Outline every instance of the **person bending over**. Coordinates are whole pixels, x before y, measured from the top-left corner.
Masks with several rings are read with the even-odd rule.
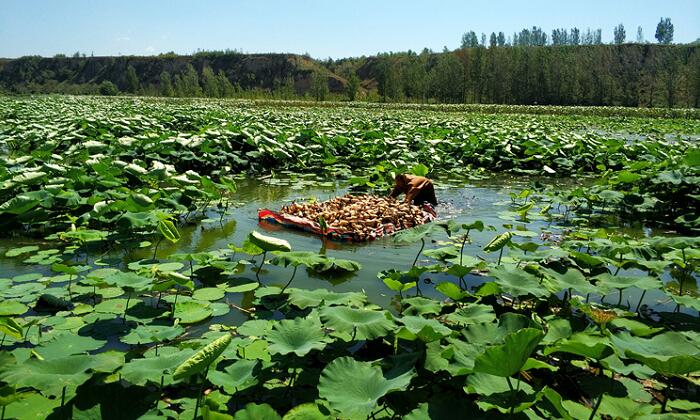
[[[398,174],[395,179],[395,186],[389,196],[395,198],[404,192],[405,196],[405,201],[419,206],[425,202],[429,203],[433,206],[437,206],[437,201],[432,181],[425,177],[406,174]]]

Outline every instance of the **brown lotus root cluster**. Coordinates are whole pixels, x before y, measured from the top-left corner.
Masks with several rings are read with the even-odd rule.
[[[384,227],[391,231],[395,231],[412,227],[425,223],[425,216],[420,207],[389,197],[383,197],[371,195],[352,195],[348,194],[322,202],[306,203],[293,203],[281,209],[281,213],[300,217],[317,222],[324,221],[329,229],[334,229],[340,232],[355,232],[357,238],[367,238],[379,228]]]

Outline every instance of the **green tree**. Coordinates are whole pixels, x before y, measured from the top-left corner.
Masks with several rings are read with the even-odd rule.
[[[228,78],[223,70],[219,70],[216,77],[216,81],[218,85],[218,90],[221,97],[233,97],[236,92],[236,90]]]
[[[320,71],[314,71],[311,75],[310,86],[311,84],[311,93],[316,101],[324,101],[329,93],[327,76]]]
[[[492,48],[496,47],[498,44],[498,40],[497,36],[493,31],[490,36],[489,43],[489,47]]]
[[[665,45],[670,44],[673,40],[674,31],[674,27],[671,22],[670,18],[661,18],[659,23],[657,25],[655,37],[659,43]]]
[[[360,80],[354,72],[347,78],[346,93],[349,101],[355,101],[360,85]]]
[[[106,80],[99,85],[99,91],[100,95],[107,96],[114,96],[118,95],[119,91],[116,85],[110,81]]]
[[[127,66],[126,79],[126,88],[127,92],[132,93],[136,93],[139,91],[140,83],[135,68],[131,65]]]
[[[199,81],[199,76],[194,68],[191,64],[187,64],[185,72],[175,77],[175,91],[178,96],[193,97],[197,97],[202,96],[202,90]]]
[[[626,32],[624,27],[622,23],[621,23],[614,28],[614,43],[619,45],[624,43],[626,39]]]
[[[163,71],[160,75],[160,83],[159,88],[161,96],[170,97],[174,96],[174,90],[171,76],[169,72]]]
[[[465,33],[464,33],[462,37],[461,44],[461,48],[474,48],[479,46],[479,42],[476,33],[473,31],[469,31]]]
[[[645,42],[643,34],[643,31],[642,26],[638,26],[637,31],[636,42],[641,44]]]
[[[202,77],[203,91],[205,96],[210,97],[221,97],[220,85],[218,80],[211,67],[205,65],[202,71]]]
[[[505,35],[501,30],[498,34],[497,39],[497,44],[500,48],[501,47],[505,46],[506,42],[506,38]]]

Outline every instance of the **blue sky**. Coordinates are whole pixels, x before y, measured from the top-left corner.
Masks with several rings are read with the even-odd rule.
[[[611,40],[614,25],[624,23],[629,39],[635,39],[637,26],[642,26],[645,38],[652,41],[660,17],[670,17],[675,27],[674,42],[689,42],[700,38],[700,0],[558,0],[424,1],[402,0],[270,0],[266,1],[206,0],[0,0],[0,58],[35,54],[49,56],[59,53],[71,54],[76,51],[97,55],[148,55],[171,51],[186,54],[201,49],[235,49],[245,52],[279,52],[308,53],[317,58],[369,55],[378,52],[449,48],[457,48],[462,33],[471,29],[479,34],[502,30],[508,35],[524,27],[541,26],[548,34],[555,27],[603,28],[603,41]]]

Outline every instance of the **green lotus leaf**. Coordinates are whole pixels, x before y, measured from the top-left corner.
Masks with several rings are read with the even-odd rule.
[[[164,238],[173,243],[178,242],[181,236],[179,231],[175,225],[171,220],[159,220],[157,227],[158,230]]]
[[[326,326],[332,328],[341,333],[354,334],[354,337],[359,340],[369,340],[384,336],[395,327],[392,317],[387,311],[377,311],[365,309],[359,309],[342,306],[322,307],[319,312],[322,320]]]
[[[496,319],[496,315],[493,310],[493,306],[473,303],[470,303],[449,314],[445,317],[448,322],[466,326],[467,325],[485,323],[490,323]]]
[[[597,293],[598,291],[597,287],[590,283],[579,270],[571,268],[564,273],[560,273],[554,270],[544,268],[540,270],[545,276],[544,284],[551,293],[558,293],[565,290],[572,289],[580,294]]]
[[[126,311],[127,299],[121,298],[115,299],[108,299],[101,302],[95,306],[95,312],[101,313],[118,314],[122,314]]]
[[[223,336],[211,342],[199,350],[192,356],[179,365],[174,372],[173,377],[177,380],[185,378],[204,371],[224,352],[232,340],[232,335],[226,332]]]
[[[280,265],[285,267],[290,266],[298,266],[303,265],[307,267],[313,267],[319,264],[323,264],[327,257],[326,257],[314,252],[304,251],[290,251],[286,252],[282,251],[277,251],[272,261],[273,264]]]
[[[282,419],[276,411],[268,404],[261,404],[249,403],[242,409],[237,411],[234,415],[234,420],[280,420]]]
[[[511,240],[513,233],[511,232],[505,232],[495,236],[488,244],[484,246],[483,250],[486,252],[491,252],[498,251],[505,247]]]
[[[404,314],[409,315],[414,315],[439,314],[442,309],[442,304],[437,300],[430,299],[422,297],[414,297],[410,298],[403,299],[402,303],[409,306],[404,310]]]
[[[683,334],[676,332],[665,332],[648,339],[633,336],[627,333],[622,333],[611,336],[612,343],[621,356],[637,360],[663,375],[679,376],[700,371],[700,348],[695,344],[690,342]]]
[[[216,370],[209,370],[207,378],[214,384],[224,389],[228,394],[232,395],[257,384],[258,380],[255,373],[260,367],[260,360],[238,360],[225,368],[223,372]]]
[[[307,290],[299,289],[288,289],[287,291],[289,294],[288,301],[292,304],[302,309],[319,306],[323,304],[327,306],[336,305],[353,305],[358,306],[364,304],[367,298],[365,294],[356,292],[337,293],[324,289]]]
[[[210,287],[198,289],[194,291],[192,297],[196,300],[211,301],[215,301],[221,299],[225,296],[225,290],[220,288]]]
[[[0,332],[1,332],[17,339],[21,339],[23,336],[23,327],[14,319],[10,317],[4,316],[0,316]]]
[[[469,295],[469,293],[460,289],[460,287],[455,284],[451,282],[441,282],[436,286],[436,290],[454,301],[458,301]]]
[[[133,384],[143,386],[150,382],[158,384],[163,377],[164,385],[167,385],[175,381],[172,375],[176,368],[178,366],[194,354],[194,350],[190,349],[184,349],[171,353],[153,357],[141,358],[134,358],[124,365],[120,371],[123,378]]]
[[[138,292],[147,291],[152,285],[153,279],[136,274],[132,272],[119,272],[110,275],[104,278],[104,282],[109,285],[131,290]]]
[[[51,399],[37,393],[22,393],[23,397],[17,401],[10,404],[6,407],[5,418],[25,419],[48,419],[56,407],[61,406],[61,398],[55,398]]]
[[[87,371],[112,372],[125,363],[123,354],[111,352],[94,355],[75,355],[47,360],[29,359],[19,364],[7,365],[0,367],[0,379],[17,386],[34,388],[49,396],[60,396],[64,387],[70,387],[74,388],[82,384],[93,375]]]
[[[288,241],[264,235],[263,235],[253,230],[248,236],[248,240],[253,244],[258,247],[264,251],[268,252],[277,251],[291,251],[291,247]]]
[[[156,342],[170,341],[181,335],[185,332],[184,328],[178,325],[174,326],[162,325],[143,325],[132,330],[126,335],[120,338],[120,341],[126,344],[137,345],[141,345]]]
[[[100,340],[97,340],[91,337],[86,337],[71,333],[62,333],[55,338],[38,346],[35,351],[47,360],[51,360],[72,355],[82,354],[102,348],[108,342]]]
[[[537,277],[519,268],[501,265],[492,269],[489,273],[496,279],[495,282],[500,287],[502,291],[513,296],[519,296],[532,295],[538,297],[543,297],[548,295],[549,293],[540,283]]]
[[[208,302],[196,301],[191,300],[189,301],[179,301],[175,304],[174,317],[179,319],[180,324],[191,324],[200,322],[212,316],[213,311]]]
[[[600,287],[604,290],[609,291],[615,289],[624,289],[632,287],[638,288],[644,290],[660,289],[662,287],[662,283],[658,278],[647,276],[614,276],[608,273],[605,273],[594,277]]]
[[[0,302],[0,316],[20,315],[24,313],[29,309],[28,306],[20,302],[12,300],[5,300]]]
[[[329,412],[326,407],[320,406],[314,403],[304,403],[291,409],[284,415],[283,420],[328,420],[332,419]]]
[[[544,353],[546,355],[556,352],[564,352],[590,358],[596,360],[600,360],[610,355],[613,351],[610,340],[606,337],[594,335],[583,332],[578,332],[567,338],[558,341],[551,346],[545,348]]]
[[[503,344],[492,346],[488,348],[474,360],[474,371],[498,376],[509,377],[520,371],[527,361],[531,354],[540,342],[544,335],[541,330],[530,328],[526,328],[514,333],[509,334],[505,336]]]
[[[298,356],[304,356],[312,350],[322,350],[330,340],[325,333],[321,324],[317,319],[311,318],[297,318],[290,320],[282,320],[275,324],[274,329],[267,334],[267,339],[270,344],[268,348],[271,354],[280,354],[285,355],[290,353],[294,353]]]
[[[390,392],[405,390],[416,372],[412,369],[400,375],[389,378],[385,377],[381,369],[367,362],[359,362],[350,357],[341,357],[334,360],[323,369],[318,386],[319,396],[328,401],[331,408],[346,418],[366,418],[376,407],[379,399]]]
[[[397,337],[409,340],[414,340],[417,338],[424,342],[429,342],[441,339],[451,334],[452,330],[434,319],[428,319],[417,316],[403,316],[399,321],[403,326],[396,334]]]
[[[13,248],[7,251],[5,254],[6,257],[15,257],[24,254],[30,253],[39,250],[38,246],[31,245],[29,246],[25,246],[21,247]]]

